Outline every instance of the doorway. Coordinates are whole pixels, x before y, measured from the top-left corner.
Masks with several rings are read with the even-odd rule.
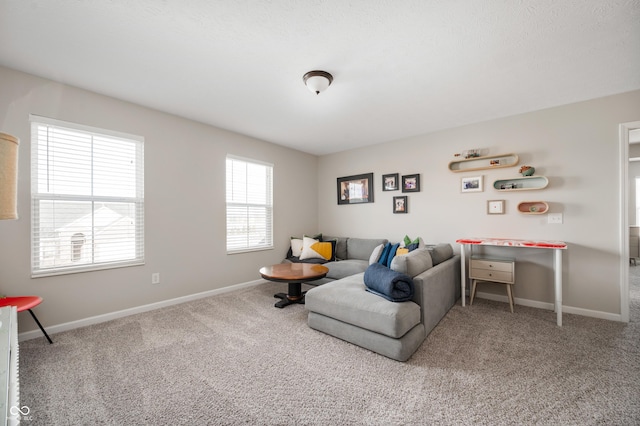
[[[619,125],[620,178],[620,216],[621,230],[619,239],[621,244],[620,251],[621,255],[620,262],[620,297],[621,321],[625,322],[629,322],[629,305],[630,301],[629,292],[629,237],[630,215],[629,210],[630,186],[629,166],[630,158],[631,144],[635,144],[640,142],[640,120],[635,122],[623,123]],[[633,209],[635,210],[635,195]]]

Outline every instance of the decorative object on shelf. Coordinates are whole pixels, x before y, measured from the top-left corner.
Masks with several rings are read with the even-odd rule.
[[[345,177],[337,178],[337,198],[338,204],[349,204],[370,203],[374,201],[373,182],[373,173],[368,173],[366,174],[356,175]]]
[[[548,184],[548,179],[543,176],[526,176],[524,177],[518,177],[507,179],[500,179],[493,182],[493,188],[499,191],[510,191],[533,190],[545,188]]]
[[[547,213],[549,209],[549,205],[544,201],[524,201],[519,203],[517,208],[519,213],[526,214],[543,214]]]
[[[461,178],[461,192],[483,192],[483,176],[476,176],[474,177],[465,177]]]
[[[393,199],[393,213],[408,213],[408,197],[406,196],[394,196]]]
[[[496,168],[511,167],[516,166],[519,162],[519,157],[515,154],[511,153],[509,154],[503,154],[488,156],[483,156],[460,159],[453,160],[448,165],[449,170],[453,172],[463,172],[481,170]]]
[[[393,174],[387,174],[382,176],[382,185],[383,191],[392,191],[399,190],[399,176],[398,172]]]
[[[525,165],[524,165],[520,167],[519,172],[523,176],[527,177],[528,176],[532,176],[535,172],[535,168],[531,166]]]
[[[309,90],[317,95],[324,91],[329,87],[333,80],[333,76],[328,72],[317,70],[307,72],[303,77],[303,81]]]
[[[402,192],[420,192],[420,174],[413,174],[411,175],[406,175],[402,176]]]
[[[504,214],[505,210],[504,206],[505,202],[504,200],[491,200],[487,201],[487,214]]]
[[[463,151],[462,156],[466,159],[480,157],[480,150],[478,149],[470,149],[472,150],[467,150]]]

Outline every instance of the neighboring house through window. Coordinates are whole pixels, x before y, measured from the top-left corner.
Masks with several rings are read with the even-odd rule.
[[[32,277],[144,264],[144,138],[32,115],[31,119],[32,139]]]
[[[262,162],[230,156],[226,157],[226,193],[227,253],[235,253],[248,251],[269,249],[273,248],[273,206],[272,197],[273,165]]]

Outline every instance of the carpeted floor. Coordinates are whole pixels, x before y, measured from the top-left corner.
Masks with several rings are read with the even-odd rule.
[[[21,404],[30,407],[29,417],[22,424],[39,425],[413,425],[455,424],[640,425],[640,266],[632,269],[631,323],[627,324],[565,314],[562,327],[556,327],[554,312],[518,306],[512,315],[507,304],[480,299],[471,307],[454,306],[408,363],[397,362],[308,328],[304,306],[298,304],[281,310],[273,307],[273,293],[283,290],[284,284],[268,283],[256,287],[54,335],[53,346],[41,338],[20,343]]]

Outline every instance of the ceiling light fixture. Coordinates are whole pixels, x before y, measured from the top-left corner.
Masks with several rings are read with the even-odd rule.
[[[303,80],[308,89],[316,94],[318,94],[327,89],[332,82],[333,78],[331,74],[327,72],[323,71],[316,70],[314,71],[310,71],[303,75]]]

